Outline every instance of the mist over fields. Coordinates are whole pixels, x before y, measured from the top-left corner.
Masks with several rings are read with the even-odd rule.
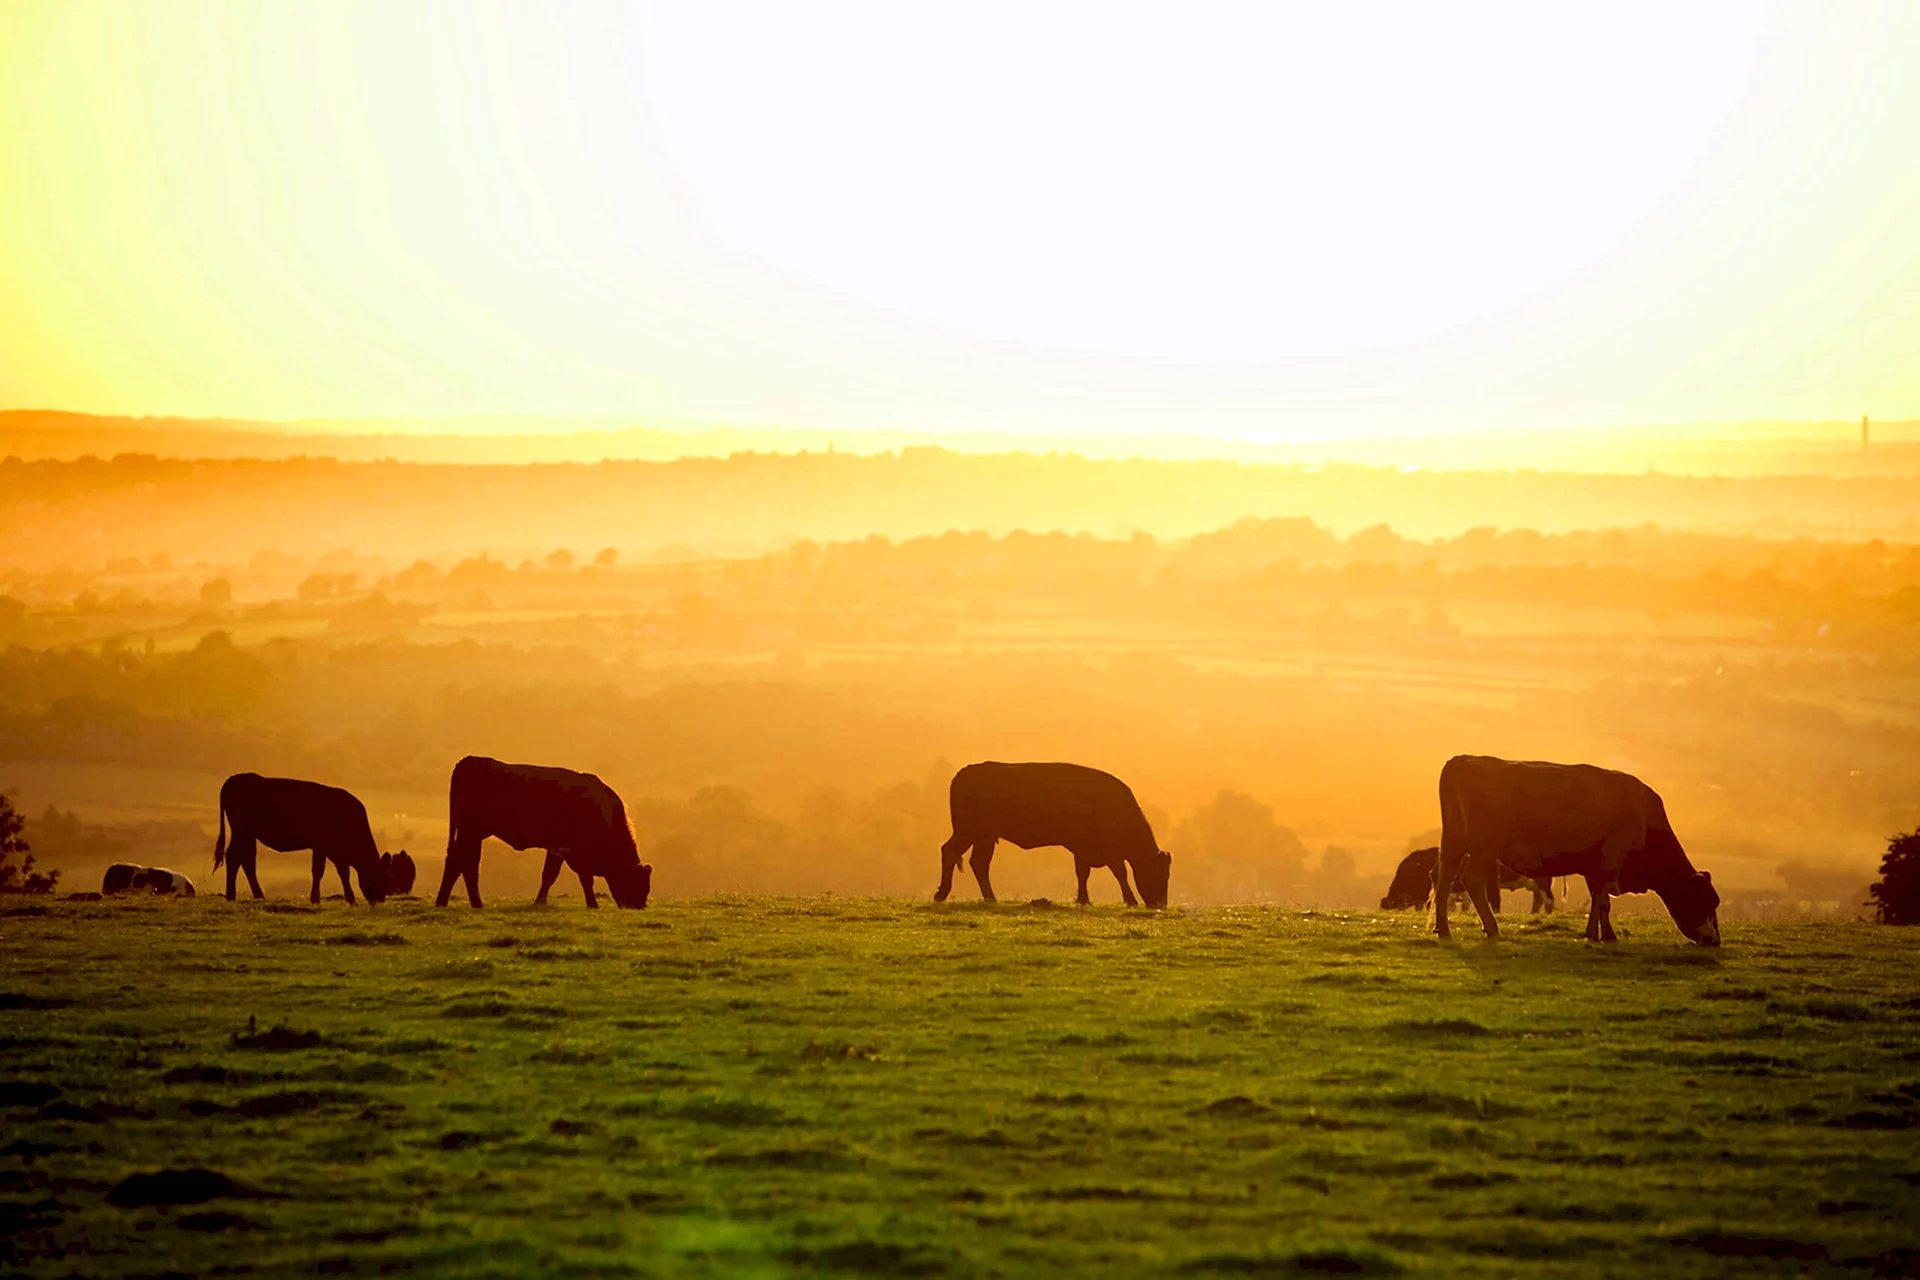
[[[135,454],[0,463],[0,753],[43,854],[79,887],[110,857],[137,855],[204,871],[219,777],[244,769],[321,778],[365,793],[389,846],[408,845],[437,875],[448,769],[467,752],[592,769],[623,791],[664,896],[722,892],[925,894],[934,880],[951,769],[972,759],[1078,759],[1129,780],[1176,859],[1175,900],[1371,905],[1398,855],[1432,833],[1437,766],[1457,751],[1595,762],[1636,771],[1663,792],[1687,848],[1748,911],[1853,911],[1886,836],[1920,822],[1911,780],[1920,761],[1920,483],[1898,475],[1721,477],[1118,460],[916,449],[870,456],[838,452],[567,464],[199,460]],[[1001,858],[1007,893],[1061,896],[1069,868],[1057,850]],[[530,893],[533,857],[490,846],[489,876]],[[298,879],[305,860],[268,858],[269,878]]]

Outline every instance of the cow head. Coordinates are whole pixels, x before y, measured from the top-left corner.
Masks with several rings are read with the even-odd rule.
[[[1164,850],[1157,850],[1152,853],[1130,861],[1135,882],[1145,905],[1154,908],[1163,908],[1167,905],[1172,855]]]
[[[370,905],[375,905],[383,901],[389,896],[387,863],[383,857],[373,859],[357,868],[361,888]]]
[[[1719,946],[1720,940],[1717,919],[1717,909],[1720,899],[1708,872],[1700,871],[1685,876],[1660,894],[1677,926],[1687,938],[1702,946]]]
[[[416,864],[405,849],[396,854],[382,853],[381,862],[386,874],[388,896],[403,896],[411,893],[417,874]]]
[[[652,866],[645,863],[636,863],[628,866],[612,869],[604,875],[610,891],[618,907],[639,909],[646,907],[650,894]]]

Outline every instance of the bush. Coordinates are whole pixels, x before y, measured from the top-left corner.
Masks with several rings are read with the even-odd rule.
[[[0,893],[13,892],[44,894],[52,891],[59,877],[58,870],[40,875],[33,872],[35,860],[29,852],[29,844],[20,836],[26,821],[13,807],[10,797],[0,793]],[[25,859],[18,867],[13,864],[16,855]]]
[[[1880,868],[1881,879],[1870,887],[1870,899],[1880,923],[1898,925],[1920,924],[1920,829],[1891,838]]]

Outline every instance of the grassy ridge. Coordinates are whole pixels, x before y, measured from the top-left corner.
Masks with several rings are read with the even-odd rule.
[[[12,907],[0,920],[1,1247],[26,1274],[327,1270],[553,1274],[1280,1274],[1332,1272],[1487,1275],[1747,1274],[1812,1266],[1889,1274],[1920,1215],[1920,1005],[1913,993],[1920,934],[1858,925],[1731,925],[1721,952],[1686,947],[1664,921],[1605,951],[1580,942],[1577,921],[1511,919],[1501,945],[1434,943],[1412,916],[1327,916],[1264,908],[1145,912],[803,899],[702,900],[633,913],[507,905],[478,913],[397,902],[376,912],[201,900]],[[199,1165],[259,1197],[128,1208],[130,1174]],[[248,1018],[321,1036],[311,1047],[243,1047]]]

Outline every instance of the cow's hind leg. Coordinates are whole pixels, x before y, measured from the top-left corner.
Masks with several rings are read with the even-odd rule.
[[[477,909],[482,905],[478,889],[477,876],[480,858],[480,840],[457,837],[449,842],[447,858],[441,886],[436,899],[436,905],[443,907],[448,904],[451,892],[456,882],[464,877],[468,885],[470,904]]]
[[[323,876],[327,865],[327,855],[319,848],[312,852],[311,868],[312,880],[310,892],[310,903],[317,905],[322,901],[321,889]]]
[[[1470,901],[1480,917],[1486,939],[1497,940],[1500,935],[1492,903],[1492,895],[1497,892],[1498,870],[1490,865],[1481,869],[1469,864],[1462,872],[1462,880]]]
[[[1090,896],[1088,890],[1088,880],[1092,868],[1091,864],[1076,854],[1075,859],[1075,867],[1078,885],[1077,900],[1078,905],[1090,905]]]
[[[972,841],[964,836],[957,829],[941,847],[942,867],[941,881],[934,896],[935,902],[944,902],[950,896],[954,874],[961,864],[967,847]]]
[[[241,872],[242,850],[247,840],[236,825],[233,835],[232,843],[227,851],[226,872],[226,898],[230,901],[236,900],[237,881]]]
[[[452,890],[457,879],[460,865],[461,849],[457,841],[450,839],[443,867],[442,881],[435,899],[435,906],[445,908],[449,903]]]
[[[1443,939],[1451,938],[1448,916],[1455,880],[1461,870],[1460,863],[1462,852],[1455,841],[1452,846],[1443,833],[1442,847],[1435,864],[1432,895],[1435,935]]]
[[[540,884],[536,899],[536,904],[545,905],[551,888],[556,881],[564,864],[563,854],[550,850],[546,854],[542,871]]]
[[[257,875],[258,839],[248,838],[240,852],[241,868],[244,872],[254,899],[259,900],[266,896],[261,887]]]
[[[1585,936],[1588,941],[1609,943],[1617,941],[1610,919],[1610,897],[1600,877],[1589,875],[1584,877],[1590,894],[1590,910]]]
[[[974,841],[972,849],[970,864],[980,889],[983,900],[989,902],[997,901],[990,882],[990,867],[998,837],[986,836]]]
[[[479,842],[475,841],[471,849],[463,860],[462,875],[466,883],[471,907],[478,909],[483,906],[478,885],[478,874],[480,866],[480,851]]]

